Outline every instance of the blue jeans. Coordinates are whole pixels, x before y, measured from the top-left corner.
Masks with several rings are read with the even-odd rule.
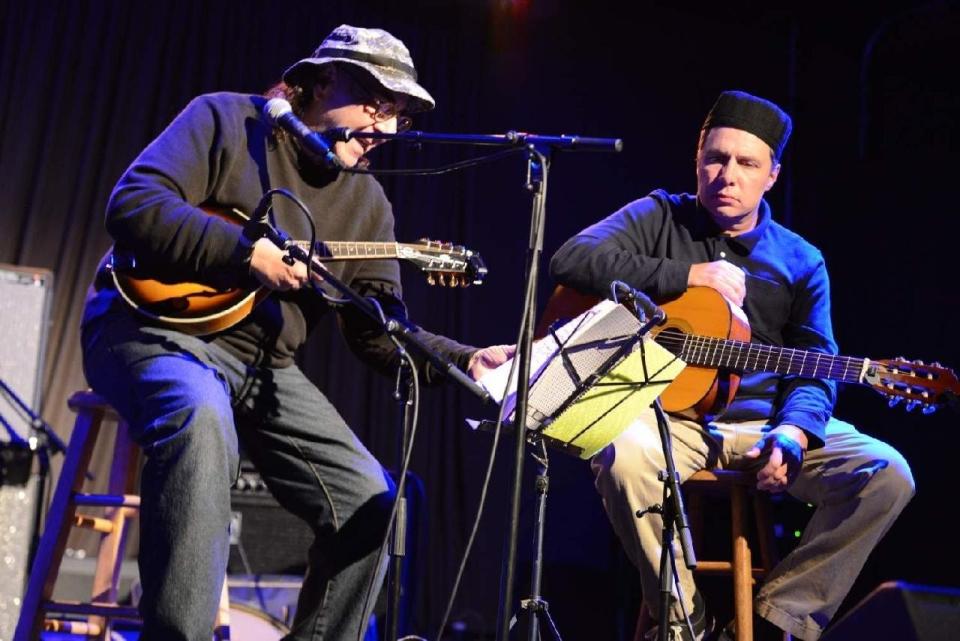
[[[386,557],[378,567],[376,560],[394,495],[393,483],[325,397],[296,366],[280,369],[249,367],[217,345],[174,331],[140,326],[129,314],[112,312],[89,321],[83,329],[84,368],[89,384],[121,413],[147,457],[141,481],[142,508],[139,564],[143,591],[140,608],[144,621],[142,641],[209,641],[229,555],[230,488],[238,472],[240,443],[279,503],[311,526],[316,537],[308,553],[308,569],[299,599],[295,625],[288,640],[354,639],[369,615],[386,570]],[[372,579],[374,592],[366,609],[363,600]]]

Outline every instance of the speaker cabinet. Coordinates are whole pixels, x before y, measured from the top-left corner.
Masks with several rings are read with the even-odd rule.
[[[231,495],[232,514],[231,525],[231,544],[228,571],[230,575],[303,575],[306,568],[308,549],[313,540],[312,530],[305,523],[281,507],[267,489],[256,470],[245,462],[241,468],[241,473]]]
[[[31,435],[31,423],[21,404],[26,405],[35,414],[39,413],[44,352],[48,329],[53,277],[49,271],[0,264],[0,380],[3,384],[0,388],[0,577],[0,639],[11,639],[14,632],[27,573],[28,559],[33,538],[38,506],[38,479],[32,465],[32,452],[22,443]]]
[[[895,639],[899,641],[953,641],[960,638],[960,589],[912,585],[901,582],[887,582],[880,585],[855,607],[827,629],[820,641],[863,641],[869,639]]]

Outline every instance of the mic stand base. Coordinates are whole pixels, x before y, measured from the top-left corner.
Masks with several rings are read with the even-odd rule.
[[[537,496],[536,526],[534,536],[534,556],[531,573],[531,591],[529,597],[521,600],[521,609],[529,613],[528,641],[536,641],[540,640],[539,621],[541,616],[545,617],[549,625],[553,638],[557,641],[561,641],[561,636],[549,612],[549,603],[541,597],[543,561],[543,545],[545,526],[546,503],[549,487],[549,457],[545,444],[542,439],[537,439],[536,443],[540,448],[540,454],[535,457],[539,465],[535,485]],[[516,623],[516,616],[512,621]]]

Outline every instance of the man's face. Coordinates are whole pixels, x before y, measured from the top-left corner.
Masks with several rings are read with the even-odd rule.
[[[349,71],[339,66],[333,83],[323,89],[313,104],[317,111],[315,121],[320,129],[340,128],[345,127],[358,132],[377,132],[396,133],[400,121],[406,121],[408,127],[409,119],[402,115],[406,105],[404,97],[388,95],[364,72]],[[337,141],[333,147],[334,152],[346,167],[355,167],[369,151],[385,141],[361,138],[353,138],[347,142]]]
[[[722,229],[734,235],[748,231],[755,226],[759,201],[777,180],[780,164],[773,166],[770,147],[754,134],[738,129],[727,127],[718,127],[708,130],[697,156],[698,197],[701,203],[710,213],[713,219]]]

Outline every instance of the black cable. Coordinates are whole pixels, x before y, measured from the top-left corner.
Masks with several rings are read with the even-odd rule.
[[[458,570],[436,637],[439,641],[452,609],[479,526],[485,504],[496,456],[499,439],[504,418],[506,404],[507,392],[510,388],[510,382],[515,375],[518,362],[514,357],[508,377],[504,395],[501,401],[489,459],[486,469],[477,510],[471,530]]]
[[[496,161],[517,153],[525,153],[529,150],[524,147],[514,147],[506,150],[479,157],[456,162],[436,168],[416,169],[371,169],[347,168],[340,170],[348,173],[378,175],[423,176],[439,175]]]
[[[282,188],[273,188],[264,193],[257,207],[256,211],[260,212],[263,207],[265,207],[260,216],[269,216],[269,222],[265,222],[275,234],[279,235],[278,228],[275,222],[272,204],[265,206],[265,203],[272,200],[272,196],[279,195],[286,197],[293,202],[308,220],[311,234],[307,258],[305,262],[307,271],[307,281],[311,288],[327,302],[334,305],[342,305],[348,303],[348,299],[334,297],[317,284],[312,277],[315,272],[313,263],[317,244],[316,238],[317,234],[315,221],[306,205],[294,193]]]
[[[507,397],[511,388],[511,384],[517,374],[518,358],[519,354],[515,354],[501,401],[489,460],[482,487],[481,493],[475,518],[449,599],[436,636],[436,641],[440,641],[455,600],[464,571],[477,533],[484,508],[494,463],[496,458],[497,447],[503,423]],[[527,323],[533,322],[533,316],[531,306],[535,290],[533,279],[527,279],[526,287],[523,300],[523,318],[515,345],[519,345],[522,338],[526,331]],[[526,429],[526,417],[520,417],[514,416],[514,429]],[[545,186],[547,176],[545,167],[543,181]],[[542,216],[543,212],[537,212],[537,218]]]
[[[517,359],[514,358],[501,404],[490,457],[474,522],[449,601],[437,636],[438,640],[451,611],[482,516],[496,455],[496,450],[504,417],[505,401],[510,382],[516,374]],[[496,161],[517,153],[526,153],[530,151],[522,146],[432,169],[402,170],[374,170],[350,168],[342,170],[348,173],[379,175],[439,175]],[[277,188],[266,191],[257,210],[261,209],[265,200],[272,199],[272,195],[281,195],[293,201],[310,222],[311,236],[307,265],[307,278],[312,288],[329,302],[341,303],[347,301],[331,297],[314,283],[311,277],[313,257],[316,244],[316,226],[308,209],[298,197],[285,189]],[[410,438],[403,460],[400,479],[405,479],[413,449],[419,411],[419,379],[415,364],[412,358],[393,336],[389,336],[410,366],[413,385],[413,416]],[[383,542],[378,553],[375,568],[379,568],[389,542],[391,530],[394,526],[400,498],[399,492],[392,507]],[[529,310],[533,294],[532,282],[528,278],[523,307],[525,312],[520,334],[521,338],[528,323],[532,322],[532,314]],[[371,576],[365,596],[363,612],[367,609],[373,590],[373,586],[377,572],[375,571]],[[269,226],[276,230],[271,203],[264,212],[270,216]],[[368,622],[364,620],[359,630],[358,641],[362,641]],[[377,308],[382,320],[387,321],[377,300],[369,298]],[[525,429],[525,423],[516,429]],[[546,183],[546,174],[542,180]]]
[[[420,390],[419,377],[414,360],[409,353],[392,334],[387,334],[389,338],[395,345],[402,359],[406,360],[411,372],[412,416],[409,439],[406,449],[403,453],[401,468],[398,477],[398,488],[406,476],[412,455],[419,417]],[[362,612],[366,612],[372,596],[375,580],[389,544],[391,532],[394,528],[400,501],[403,495],[398,491],[393,503],[382,543],[379,549],[374,567],[374,571],[371,575],[364,598]],[[367,297],[377,310],[384,324],[388,323],[386,317],[377,298]],[[369,619],[365,617],[358,631],[357,641],[362,641]]]

